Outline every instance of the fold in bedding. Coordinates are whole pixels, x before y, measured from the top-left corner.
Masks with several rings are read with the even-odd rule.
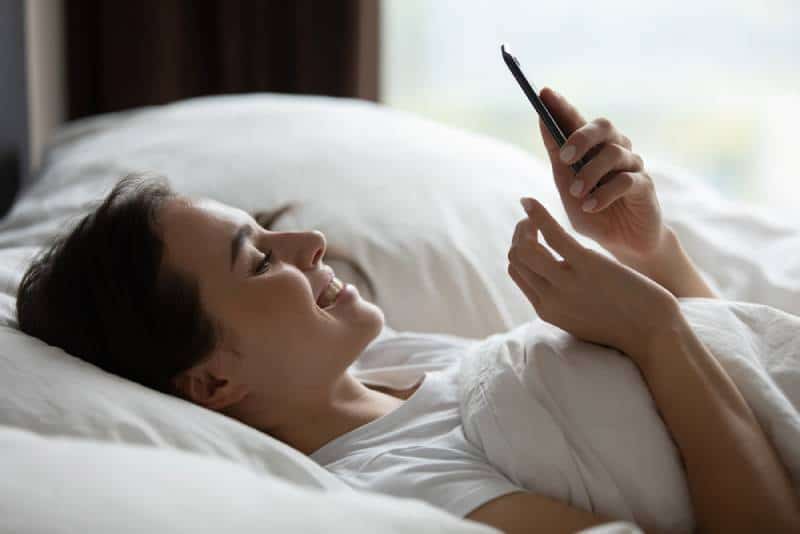
[[[560,329],[537,319],[506,333],[496,334],[472,346],[461,364],[459,382],[462,419],[467,438],[486,453],[489,460],[513,482],[533,492],[546,495],[584,509],[665,529],[691,529],[694,525],[686,477],[678,451],[635,364],[614,349],[578,340]],[[800,318],[764,305],[708,299],[681,299],[681,307],[695,332],[731,376],[789,469],[796,489],[800,487],[800,355]],[[708,439],[708,447],[715,447],[714,439]]]

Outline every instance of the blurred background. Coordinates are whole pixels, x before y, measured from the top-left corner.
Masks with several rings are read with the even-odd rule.
[[[800,151],[800,0],[617,0],[560,2],[521,0],[385,0],[382,7],[381,100],[390,106],[413,111],[444,122],[500,138],[546,157],[532,109],[500,58],[499,43],[509,43],[529,80],[539,87],[552,86],[573,102],[587,119],[605,115],[632,139],[636,153],[666,160],[694,171],[728,196],[770,206],[793,207],[800,203],[796,185],[800,177],[792,158]]]
[[[665,160],[693,171],[726,196],[784,210],[795,207],[797,174],[792,160],[800,140],[800,3],[796,0],[622,0],[551,2],[536,0],[76,0],[0,0],[0,199],[25,186],[38,165],[50,134],[62,123],[89,116],[205,95],[266,91],[362,98],[500,139],[544,157],[533,111],[500,58],[499,43],[509,43],[530,80],[539,87],[552,86],[572,100],[588,119],[606,115],[634,141],[634,149],[646,159]]]

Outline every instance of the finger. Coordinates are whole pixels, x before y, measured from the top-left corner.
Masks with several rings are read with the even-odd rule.
[[[544,87],[540,92],[540,98],[544,104],[550,111],[553,117],[566,137],[569,137],[572,132],[586,124],[585,120],[578,111],[564,97],[548,87]],[[562,167],[567,168],[561,161],[559,155],[561,148],[543,122],[540,117],[539,121],[540,133],[549,156],[554,168]]]
[[[639,184],[643,184],[644,179],[641,173],[627,172],[621,172],[615,174],[608,182],[602,185],[583,202],[582,209],[588,212],[598,212],[604,210],[620,198],[636,190]]]
[[[540,98],[547,108],[550,110],[551,114],[562,131],[567,138],[576,130],[586,124],[586,121],[577,109],[562,95],[548,87],[544,87],[540,92]]]
[[[560,285],[562,281],[562,271],[559,262],[548,249],[537,242],[535,236],[523,236],[519,244],[512,247],[509,253],[508,258],[511,264],[521,269],[527,269],[539,275],[550,284]]]
[[[510,261],[510,265],[514,267],[540,296],[541,296],[554,286],[540,273],[532,269],[526,264],[517,259],[517,260]]]
[[[522,264],[539,274],[551,283],[558,283],[562,281],[563,270],[560,263],[547,248],[541,245],[538,240],[537,229],[531,218],[527,217],[517,223],[508,256],[508,260],[513,264]]]
[[[582,126],[574,131],[567,139],[565,145],[561,148],[559,156],[564,164],[570,164],[580,159],[588,154],[592,148],[604,143],[613,143],[624,147],[630,150],[632,147],[630,140],[625,136],[606,118],[598,118]]]
[[[512,245],[518,245],[522,236],[528,234],[535,236],[537,231],[532,221],[527,217],[522,219],[516,224],[514,233],[512,239]]]
[[[542,138],[550,160],[554,182],[561,198],[565,200],[569,194],[569,188],[574,178],[575,174],[572,168],[568,165],[562,163],[559,157],[559,147],[540,118],[539,123]]]
[[[560,148],[545,125],[544,121],[540,117],[538,121],[541,136],[546,150],[550,158],[553,163],[561,163],[558,156]]]
[[[541,203],[530,197],[525,197],[525,201],[529,203],[526,211],[531,219],[542,233],[548,244],[558,253],[564,258],[569,260],[574,258],[584,249],[548,212]]]
[[[590,161],[575,175],[575,179],[570,187],[570,193],[573,197],[580,198],[587,192],[591,191],[604,177],[613,171],[639,172],[644,168],[643,162],[640,156],[617,144],[606,144],[591,161]]]
[[[535,308],[541,304],[541,298],[537,292],[517,268],[510,264],[508,267],[508,272],[512,279],[523,292],[523,293]]]

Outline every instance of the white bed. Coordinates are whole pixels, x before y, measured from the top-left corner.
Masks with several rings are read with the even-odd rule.
[[[64,127],[52,141],[39,174],[0,225],[0,463],[6,477],[0,509],[7,518],[15,510],[20,521],[0,525],[2,532],[97,532],[121,528],[135,519],[163,532],[188,531],[194,523],[174,520],[209,515],[220,483],[228,497],[239,487],[263,498],[225,503],[218,529],[299,531],[490,532],[488,528],[451,517],[420,502],[357,495],[312,461],[285,445],[234,420],[108,374],[16,330],[14,316],[14,292],[29,258],[59,230],[87,211],[86,203],[101,198],[119,177],[131,171],[154,170],[166,174],[180,193],[213,198],[249,210],[268,209],[289,201],[299,202],[299,208],[277,222],[275,229],[320,229],[326,234],[329,248],[348,255],[376,285],[374,296],[349,262],[330,262],[342,279],[354,283],[383,309],[388,325],[397,330],[446,333],[478,338],[511,329],[534,317],[533,309],[506,273],[507,253],[515,223],[525,215],[517,200],[524,195],[537,197],[567,225],[547,164],[513,147],[366,102],[344,99],[259,94],[203,98],[88,119]],[[667,219],[712,286],[728,299],[761,302],[800,315],[800,231],[794,220],[727,201],[688,172],[647,160]],[[158,476],[153,466],[172,469],[169,477]],[[80,500],[70,487],[86,487]]]

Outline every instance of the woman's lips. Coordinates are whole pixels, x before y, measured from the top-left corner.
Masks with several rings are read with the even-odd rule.
[[[334,276],[333,278],[327,287],[323,290],[317,303],[323,310],[333,304],[341,293],[341,292],[344,287],[344,283]]]

